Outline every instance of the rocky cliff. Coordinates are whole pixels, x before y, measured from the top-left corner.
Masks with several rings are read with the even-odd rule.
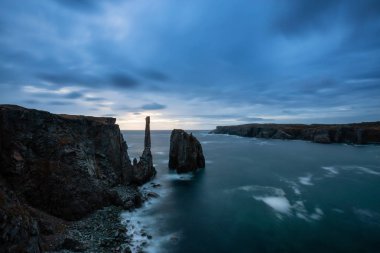
[[[362,144],[371,144],[380,143],[380,122],[369,122],[367,123],[343,124],[326,125],[328,124],[314,124],[310,125],[298,124],[252,124],[229,126],[219,126],[214,130],[209,133],[224,134],[236,135],[246,137],[268,138],[277,139],[305,140],[320,143],[339,143]]]
[[[77,220],[104,206],[115,205],[122,206],[124,202],[132,203],[141,201],[133,199],[123,199],[111,188],[120,184],[129,185],[134,183],[138,169],[133,168],[127,153],[127,145],[114,118],[104,118],[53,114],[43,111],[34,110],[12,105],[0,105],[0,252],[41,252],[42,248],[39,228],[43,224],[31,213],[42,212],[66,220]],[[146,182],[149,178],[145,174],[138,179]],[[131,186],[132,191],[138,195],[137,189]]]
[[[179,173],[184,173],[194,171],[199,168],[205,168],[205,159],[203,153],[202,147],[199,141],[191,134],[186,133],[184,130],[178,129],[174,129],[171,134],[170,141],[169,166],[170,169],[175,169]]]
[[[156,175],[156,171],[153,165],[153,160],[151,152],[151,148],[150,125],[150,119],[149,115],[146,119],[145,135],[144,144],[144,150],[140,158],[139,162],[137,162],[137,158],[133,160],[133,176],[132,181],[137,184],[140,185],[145,183],[155,176]]]

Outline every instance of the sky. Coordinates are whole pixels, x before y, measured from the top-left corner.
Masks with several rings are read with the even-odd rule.
[[[144,117],[150,114],[152,130],[177,128],[190,129],[212,129],[219,125],[230,125],[250,123],[342,123],[380,120],[380,0],[352,0],[311,1],[301,0],[188,0],[40,0],[36,1],[0,0],[0,104],[12,104],[59,113],[116,117],[121,129],[144,129]]]

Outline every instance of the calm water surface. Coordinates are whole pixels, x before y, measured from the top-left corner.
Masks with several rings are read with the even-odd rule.
[[[206,160],[206,169],[195,174],[177,175],[167,169],[170,131],[152,131],[152,150],[154,161],[158,174],[154,181],[162,186],[154,190],[149,183],[143,188],[156,191],[161,197],[150,201],[142,208],[134,212],[122,214],[123,220],[130,227],[136,244],[147,241],[147,252],[189,253],[200,252],[336,252],[380,252],[380,146],[354,146],[338,144],[324,145],[301,141],[287,141],[246,138],[224,135],[210,135],[205,131],[193,131],[202,144]],[[144,135],[143,131],[125,131],[124,136],[129,146],[130,157],[137,157],[142,152]],[[154,237],[150,240],[140,234],[142,229]]]

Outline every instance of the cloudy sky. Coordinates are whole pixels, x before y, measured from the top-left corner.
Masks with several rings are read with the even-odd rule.
[[[380,1],[335,0],[327,1],[283,0],[190,0],[112,0],[40,0],[36,1],[0,0],[0,103],[16,104],[32,108],[47,110],[51,112],[116,117],[122,129],[143,129],[145,115],[152,115],[152,129],[211,129],[218,125],[240,124],[253,122],[298,123],[337,123],[380,120]]]

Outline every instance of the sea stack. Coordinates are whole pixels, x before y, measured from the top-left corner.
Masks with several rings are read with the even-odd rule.
[[[171,134],[170,140],[169,169],[175,169],[179,173],[193,172],[199,168],[205,168],[205,159],[203,153],[202,147],[199,141],[191,134],[186,133],[183,129],[174,129]]]
[[[151,152],[151,148],[150,125],[150,118],[148,115],[146,118],[145,136],[144,141],[144,150],[140,159],[138,163],[136,159],[133,160],[133,172],[134,170],[133,176],[134,174],[133,182],[139,185],[141,185],[145,183],[151,179],[156,175],[156,171],[154,166],[153,165],[153,160]]]

